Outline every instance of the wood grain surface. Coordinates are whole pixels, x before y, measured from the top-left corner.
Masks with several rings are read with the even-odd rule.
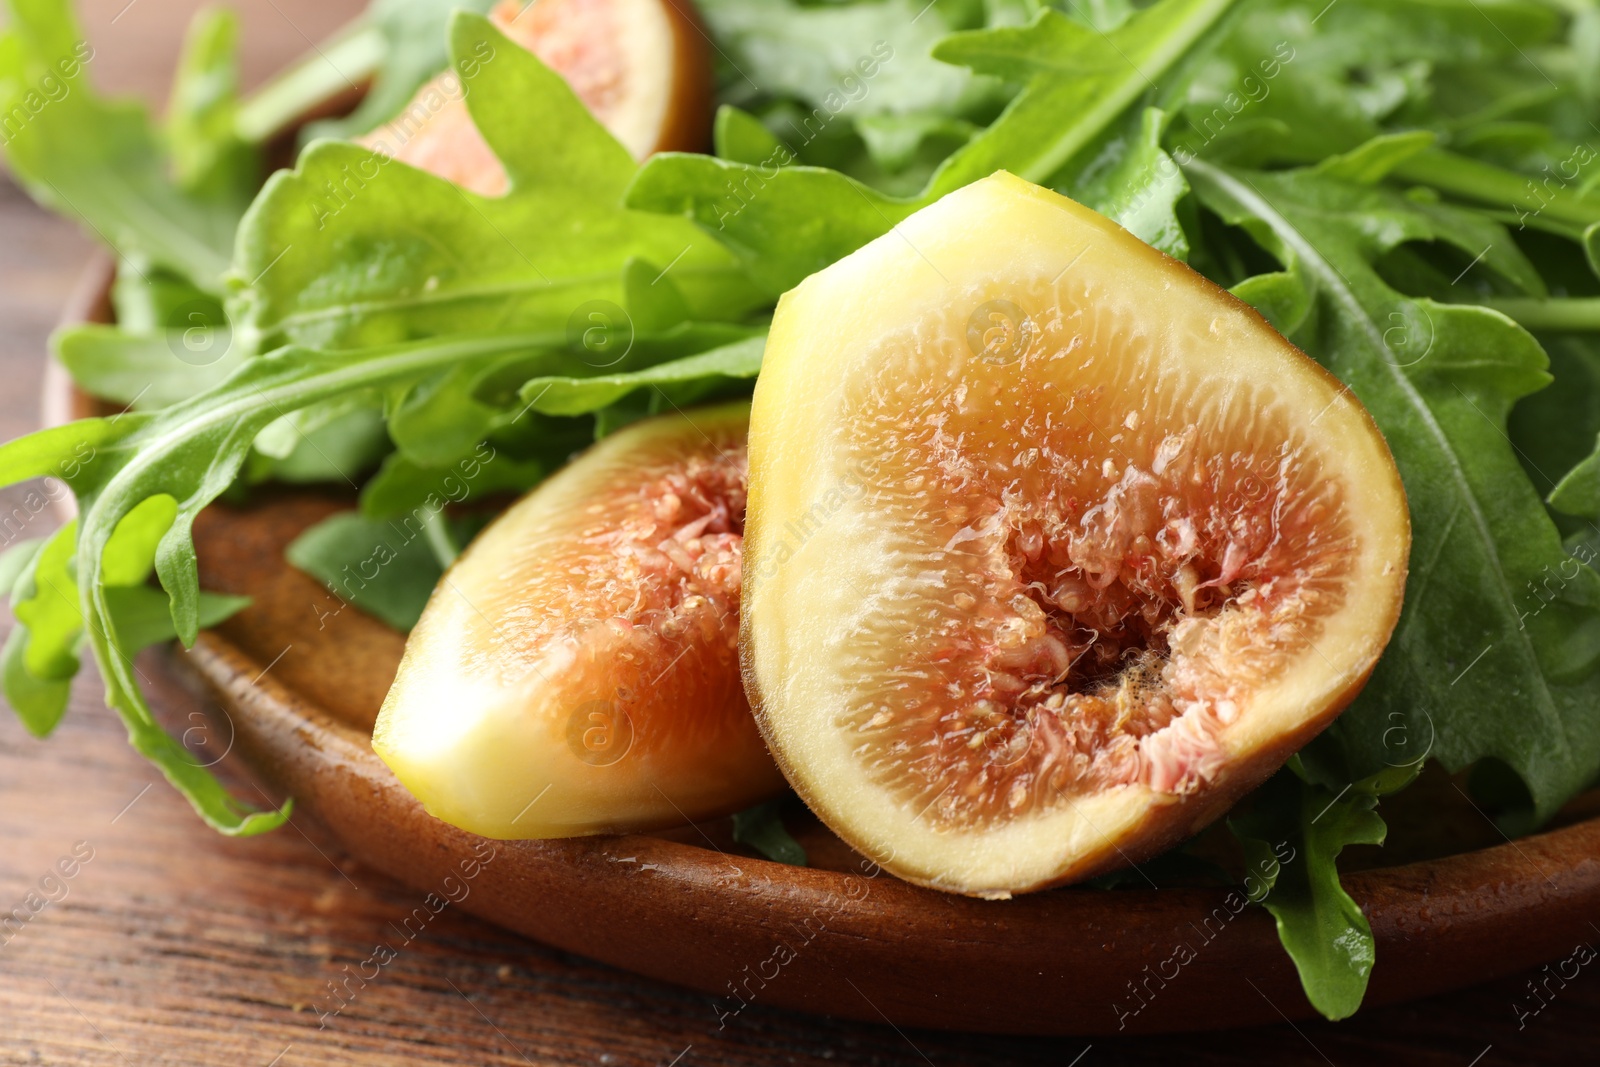
[[[422,896],[357,864],[305,818],[267,837],[230,841],[205,828],[125,741],[90,668],[78,682],[66,721],[50,741],[36,742],[9,716],[0,717],[0,915],[19,906],[33,918],[0,928],[0,1064],[138,1064],[299,1065],[476,1064],[759,1065],[772,1064],[993,1065],[1414,1063],[1465,1066],[1591,1062],[1600,1019],[1600,968],[1568,962],[1425,1002],[1367,1012],[1345,1024],[1310,1023],[1190,1037],[1072,1041],[981,1037],[850,1023],[768,1009],[757,1002],[721,1027],[709,997],[630,975],[515,937],[447,906],[410,938],[401,929]],[[73,226],[49,218],[0,176],[0,436],[7,439],[36,426],[46,338],[92,245]],[[157,96],[164,85],[190,0],[86,0],[100,84]],[[352,0],[243,0],[248,78],[260,78],[353,14]],[[0,491],[0,516],[21,515],[0,536],[41,536],[55,523],[36,486]],[[1570,932],[1572,944],[1600,945],[1600,928],[1585,921]],[[191,708],[175,699],[164,712],[182,730]],[[1273,998],[1282,991],[1241,984],[1241,995]],[[398,949],[381,966],[373,963],[379,944]],[[223,763],[238,789],[251,788],[229,761]]]

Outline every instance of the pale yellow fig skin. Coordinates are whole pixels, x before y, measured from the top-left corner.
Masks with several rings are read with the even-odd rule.
[[[753,403],[741,625],[744,680],[757,721],[786,777],[814,812],[845,841],[904,880],[945,891],[993,899],[1075,882],[1157,855],[1216,819],[1331,722],[1363,686],[1394,629],[1403,599],[1410,534],[1404,490],[1391,455],[1369,414],[1340,382],[1274,331],[1253,309],[1098,214],[1060,195],[1002,172],[948,195],[783,296],[775,314]],[[864,354],[878,338],[938,315],[961,299],[966,281],[983,277],[1055,278],[1068,269],[1091,279],[1100,291],[1134,294],[1154,333],[1226,374],[1271,381],[1329,437],[1326,460],[1348,484],[1362,541],[1348,607],[1329,619],[1314,656],[1304,657],[1274,683],[1253,693],[1243,713],[1219,734],[1226,767],[1198,791],[1176,796],[1133,783],[1082,796],[1045,814],[969,832],[938,832],[850,759],[852,743],[828,722],[839,709],[841,683],[818,665],[828,644],[849,639],[840,623],[875,598],[893,596],[872,518],[826,494],[851,479],[839,445],[838,384],[864,372]],[[793,533],[820,504],[830,519],[802,539]]]
[[[639,469],[680,453],[700,453],[743,441],[749,405],[740,403],[648,419],[609,436],[532,491],[486,529],[445,574],[414,631],[374,729],[373,749],[433,816],[493,839],[536,839],[656,829],[742,810],[782,791],[784,782],[765,749],[745,702],[732,643],[736,624],[731,617],[697,632],[670,662],[629,662],[635,650],[610,626],[619,608],[567,602],[558,576],[572,564],[572,544],[616,521],[615,494],[640,483]],[[529,628],[554,615],[572,622],[583,638],[577,645],[528,639]],[[624,584],[629,580],[623,559],[595,551],[585,564]]]

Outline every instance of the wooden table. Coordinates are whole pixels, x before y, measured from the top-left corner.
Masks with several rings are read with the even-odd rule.
[[[30,891],[55,898],[0,946],[0,1064],[124,1065],[634,1064],[880,1064],[884,1065],[1173,1063],[1224,1064],[1420,1063],[1459,1067],[1592,1061],[1600,1009],[1600,973],[1586,968],[1520,1029],[1514,1005],[1528,1005],[1528,974],[1412,1005],[1365,1012],[1356,1021],[1162,1039],[1068,1041],[915,1033],[752,1007],[720,1030],[709,997],[645,980],[525,941],[447,910],[337,1016],[318,1014],[333,1005],[327,986],[358,966],[420,900],[416,894],[352,861],[303,817],[274,835],[236,842],[210,832],[127,744],[91,669],[79,680],[67,718],[52,740],[36,742],[9,716],[0,717],[0,913],[23,903]],[[34,427],[47,337],[92,246],[73,226],[50,218],[0,175],[0,437],[8,439]],[[86,12],[99,84],[160,98],[190,0],[88,0]],[[257,80],[325,35],[355,11],[353,0],[242,0],[247,80]],[[0,516],[29,511],[26,487],[0,492]],[[45,534],[54,521],[47,512],[31,520],[22,536]],[[48,879],[63,859],[74,877]]]

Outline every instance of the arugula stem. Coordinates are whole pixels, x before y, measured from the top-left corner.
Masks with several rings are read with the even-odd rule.
[[[442,510],[427,512],[423,520],[423,532],[428,546],[441,568],[448,569],[459,556],[461,550],[451,533]]]
[[[1600,331],[1600,297],[1582,298],[1490,298],[1482,301],[1485,305],[1503,313],[1530,331],[1571,332]]]
[[[1217,21],[1234,4],[1236,0],[1209,0],[1193,10],[1188,19],[1168,29],[1161,45],[1148,59],[1145,65],[1132,67],[1136,78],[1129,77],[1102,97],[1095,107],[1089,121],[1070,124],[1067,135],[1044,145],[1036,158],[1018,169],[1018,175],[1036,183],[1045,183],[1073,158],[1091,139],[1102,131],[1152,86],[1151,78],[1163,76]]]
[[[259,88],[241,103],[235,118],[235,132],[248,143],[261,143],[283,133],[313,110],[341,92],[356,90],[369,80],[384,56],[387,44],[383,34],[363,18],[358,17],[293,65]]]
[[[1486,204],[1508,207],[1522,217],[1541,214],[1555,220],[1582,227],[1600,221],[1600,196],[1583,195],[1557,175],[1550,175],[1542,180],[1438,149],[1427,149],[1401,163],[1392,173],[1403,179],[1427,185],[1445,193]]]

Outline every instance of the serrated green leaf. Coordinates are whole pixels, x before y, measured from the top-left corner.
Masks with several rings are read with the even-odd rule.
[[[173,640],[177,635],[171,616],[169,600],[163,592],[148,585],[138,584],[108,589],[107,601],[118,646],[129,657],[144,649]],[[214,627],[250,605],[250,598],[201,591],[198,604],[199,625],[202,629]]]
[[[286,549],[285,556],[292,565],[316,578],[340,598],[404,633],[415,626],[442,573],[419,522],[370,519],[358,512],[339,512],[305,530]]]
[[[25,662],[28,639],[28,630],[19,624],[12,628],[0,653],[0,690],[26,729],[36,737],[48,737],[59,723],[65,712],[70,696],[71,679],[40,678],[27,669]]]
[[[18,579],[32,564],[35,557],[46,542],[46,538],[33,538],[13,543],[0,554],[0,595],[10,597]]]
[[[665,389],[685,384],[702,387],[720,380],[752,380],[759,372],[765,344],[765,337],[754,337],[684,358],[654,365],[638,371],[582,377],[547,376],[530,379],[522,390],[523,399],[531,410],[554,415],[587,414],[616,403],[631,393],[644,388]]]
[[[87,325],[65,328],[52,341],[57,357],[79,386],[95,396],[144,409],[162,407],[194,395],[223,381],[242,362],[242,353],[232,347],[214,360],[185,361],[175,354],[186,350],[182,331],[140,334],[112,326]]]
[[[734,106],[725,104],[718,109],[714,122],[713,134],[714,154],[720,158],[757,167],[775,157],[782,142],[753,115]]]
[[[249,361],[221,386],[156,413],[124,417],[114,447],[103,447],[92,469],[96,478],[79,492],[80,520],[76,558],[81,623],[105,680],[108,704],[120,712],[134,747],[153,761],[210,825],[227,834],[251,834],[273,828],[287,818],[288,808],[263,813],[237,801],[155,722],[116,629],[120,586],[154,558],[156,572],[169,599],[172,630],[186,643],[192,642],[209,609],[199,590],[191,527],[197,512],[229,487],[264,427],[294,411],[341,397],[386,388],[462,362],[490,363],[513,352],[546,347],[560,340],[542,334],[506,337],[431,340],[367,351],[330,353],[293,348]],[[30,457],[56,454],[75,440],[105,431],[92,424],[25,449]]]
[[[77,489],[92,478],[104,451],[138,427],[142,416],[130,415],[111,419],[85,419],[35,432],[0,445],[0,486],[9,486],[37,477],[55,477]]]
[[[1568,471],[1550,493],[1547,499],[1552,507],[1568,515],[1600,521],[1600,440],[1597,440],[1594,453]]]
[[[78,648],[82,639],[83,620],[73,565],[76,531],[76,523],[69,523],[54,533],[18,577],[11,609],[20,629],[26,634],[22,665],[36,679],[56,681],[70,680],[79,669]]]
[[[198,13],[191,24],[175,72],[166,127],[166,141],[171,153],[173,175],[184,192],[205,201],[242,207],[252,195],[259,180],[257,152],[237,135],[235,121],[238,104],[238,73],[236,57],[238,17],[224,9],[205,9]]]
[[[755,806],[733,815],[733,836],[735,840],[754,849],[775,862],[798,866],[807,866],[808,859],[805,849],[789,833],[782,822],[781,811],[783,802],[781,798]]]
[[[424,467],[402,453],[393,453],[362,490],[360,504],[362,514],[371,519],[390,519],[423,507],[438,511],[448,503],[461,504],[495,493],[510,492],[519,495],[537,484],[554,468],[555,463],[541,459],[518,460],[499,452],[486,441],[475,446],[471,453],[444,467]]]
[[[1382,845],[1388,828],[1376,811],[1377,799],[1373,788],[1350,788],[1337,793],[1300,782],[1284,771],[1260,791],[1255,810],[1229,821],[1260,889],[1251,898],[1274,915],[1280,940],[1296,966],[1307,1000],[1330,1021],[1346,1018],[1360,1008],[1375,961],[1375,945],[1368,919],[1340,884],[1335,861],[1348,844]]]
[[[1160,109],[1150,108],[1138,114],[1131,113],[1056,177],[1056,188],[1125,227],[1135,236],[1178,260],[1188,260],[1189,242],[1176,213],[1176,204],[1189,190],[1177,163],[1160,146],[1167,119]]]
[[[1306,285],[1319,308],[1313,325],[1290,336],[1354,389],[1384,431],[1407,488],[1413,527],[1412,565],[1401,622],[1370,683],[1339,725],[1354,767],[1382,766],[1385,732],[1399,721],[1413,737],[1436,737],[1432,755],[1453,770],[1490,756],[1501,759],[1526,781],[1539,817],[1546,817],[1593,779],[1600,766],[1600,645],[1600,575],[1581,567],[1548,604],[1532,592],[1546,572],[1567,560],[1558,535],[1506,436],[1506,417],[1513,403],[1547,384],[1547,358],[1531,336],[1497,312],[1406,297],[1388,287],[1371,263],[1402,241],[1440,241],[1489,261],[1493,244],[1514,248],[1502,230],[1465,211],[1416,201],[1386,190],[1360,187],[1311,172],[1235,173],[1196,160],[1187,168],[1191,184],[1211,210],[1244,227]],[[1497,709],[1507,693],[1519,693],[1520,714],[1508,717]],[[1511,277],[1527,273],[1515,252],[1497,268]]]
[[[653,158],[636,176],[626,198],[630,206],[690,218],[744,257],[754,279],[773,296],[894,227],[919,208],[951,190],[1003,168],[1040,183],[1050,181],[1109,128],[1210,30],[1234,0],[1162,0],[1108,34],[1091,30],[1052,10],[1042,10],[1030,25],[957,33],[941,41],[934,56],[991,75],[1026,80],[1026,86],[989,128],[946,160],[919,195],[908,199],[890,196],[834,170],[790,165],[793,155],[777,159],[774,166],[754,166],[696,155],[666,153]]]
[[[687,222],[628,210],[617,201],[635,166],[623,148],[585,109],[562,79],[480,17],[458,12],[452,25],[452,44],[473,117],[506,166],[512,187],[505,197],[485,198],[361,147],[323,142],[310,146],[292,172],[281,172],[268,182],[241,227],[236,275],[241,281],[235,316],[265,345],[286,338],[324,348],[366,346],[441,334],[486,331],[561,330],[590,301],[622,302],[624,266],[634,258],[671,267],[672,279],[698,319],[736,319],[759,299],[726,249]]]
[[[235,193],[187,192],[173,180],[165,148],[142,106],[105,101],[92,90],[87,77],[95,56],[64,0],[10,0],[12,24],[0,42],[0,114],[7,116],[3,142],[12,170],[35,199],[83,222],[97,236],[134,261],[169,268],[204,289],[217,292],[231,252],[234,231],[243,205]]]
[[[354,111],[347,116],[311,123],[302,133],[303,143],[319,138],[348,139],[367,132],[396,116],[424,83],[444,69],[448,61],[448,34],[450,19],[458,8],[486,15],[496,0],[376,0],[366,11],[363,22],[376,32],[381,43],[380,57],[373,72],[372,83]]]

